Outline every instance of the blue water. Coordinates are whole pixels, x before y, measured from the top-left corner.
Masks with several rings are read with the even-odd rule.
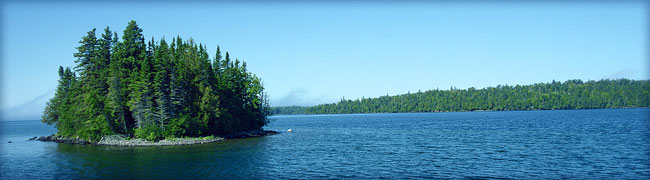
[[[404,178],[470,178],[556,179],[563,178],[586,179],[650,179],[650,109],[603,109],[590,110],[483,112],[386,114],[274,116],[266,129],[284,131],[278,135],[256,138],[233,140],[211,144],[174,147],[142,147],[134,148],[59,144],[50,142],[26,141],[30,137],[48,135],[57,131],[52,127],[36,121],[0,121],[0,179],[83,179],[92,178],[125,179],[314,179],[347,178],[351,179]],[[294,130],[290,133],[285,131],[290,128]]]

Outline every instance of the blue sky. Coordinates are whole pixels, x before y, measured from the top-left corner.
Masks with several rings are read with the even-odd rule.
[[[107,26],[121,35],[129,20],[136,20],[147,39],[180,36],[185,39],[191,38],[200,43],[206,44],[212,56],[218,44],[232,56],[247,62],[249,70],[261,77],[274,106],[293,105],[311,105],[334,102],[343,97],[347,99],[399,94],[421,90],[496,86],[500,84],[528,84],[570,79],[597,80],[605,78],[649,79],[648,50],[648,5],[647,1],[543,3],[539,2],[516,3],[512,2],[482,3],[476,1],[427,3],[418,1],[403,3],[373,3],[361,1],[346,3],[341,1],[308,3],[288,2],[262,3],[217,3],[197,2],[178,4],[169,2],[158,4],[144,2],[132,3],[122,2],[105,4],[76,2],[58,3],[24,3],[3,1],[1,8],[1,99],[0,109],[3,119],[38,119],[47,100],[52,97],[57,83],[57,70],[59,65],[74,66],[73,54],[80,38],[93,28],[101,30]]]

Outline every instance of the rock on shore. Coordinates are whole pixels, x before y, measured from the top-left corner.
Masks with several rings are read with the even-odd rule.
[[[53,142],[69,144],[93,144],[90,142],[82,139],[74,138],[69,138],[53,135],[49,136],[42,136],[38,138],[39,141],[48,142]]]
[[[96,145],[120,146],[166,146],[183,145],[200,144],[211,143],[221,141],[225,139],[220,137],[208,138],[182,138],[166,139],[155,142],[143,140],[144,139],[127,139],[126,137],[118,135],[111,136],[106,136],[101,139]]]
[[[67,138],[54,135],[48,136],[40,136],[37,140],[45,142],[53,142],[69,144],[92,144],[96,145],[117,146],[127,146],[131,147],[142,146],[169,146],[186,145],[199,144],[212,143],[229,139],[233,139],[254,137],[258,137],[277,134],[278,132],[274,131],[264,130],[256,130],[252,131],[236,133],[222,137],[208,137],[186,138],[180,138],[166,139],[155,142],[143,140],[144,139],[130,139],[123,135],[115,135],[107,136],[103,137],[100,141],[95,143],[81,139],[76,138]]]

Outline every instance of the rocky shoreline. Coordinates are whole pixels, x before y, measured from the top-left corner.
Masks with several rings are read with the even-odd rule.
[[[52,135],[50,136],[42,136],[36,139],[36,140],[44,142],[54,142],[68,144],[83,144],[81,145],[88,144],[93,144],[90,142],[82,139],[76,138],[68,138],[60,136]],[[31,141],[34,138],[30,138]]]
[[[185,138],[180,138],[166,139],[154,142],[141,139],[130,139],[123,135],[116,135],[106,136],[97,142],[93,142],[77,138],[68,138],[54,135],[48,136],[42,136],[38,138],[30,138],[30,140],[36,140],[46,142],[53,142],[69,144],[93,145],[112,146],[124,146],[128,147],[151,146],[172,146],[213,143],[229,139],[234,139],[265,136],[277,134],[279,133],[277,131],[265,130],[255,130],[257,131],[252,131],[236,133],[222,137],[207,137]]]

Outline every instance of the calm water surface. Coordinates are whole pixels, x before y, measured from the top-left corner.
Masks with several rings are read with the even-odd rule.
[[[279,135],[265,137],[234,140],[211,144],[176,147],[141,147],[135,148],[73,145],[28,141],[30,137],[48,135],[57,131],[52,127],[36,121],[0,121],[0,179],[79,179],[96,178],[119,179],[225,179],[313,179],[348,178],[352,179],[405,178],[501,178],[525,179],[556,178],[599,179],[650,179],[650,109],[605,109],[593,110],[484,112],[387,114],[286,116],[274,116],[266,129],[285,131]],[[289,128],[294,130],[290,133],[285,132]]]

